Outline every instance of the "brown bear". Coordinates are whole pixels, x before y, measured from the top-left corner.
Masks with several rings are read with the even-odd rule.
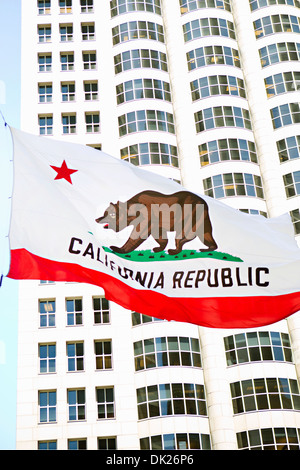
[[[209,216],[208,205],[203,199],[196,195],[187,191],[182,191],[167,195],[154,191],[144,191],[134,196],[126,202],[111,203],[105,211],[103,216],[96,219],[96,223],[103,224],[105,229],[111,229],[118,232],[129,226],[134,227],[129,238],[122,247],[111,246],[110,248],[117,253],[124,254],[129,253],[139,247],[151,234],[159,246],[153,249],[154,253],[162,251],[166,248],[168,241],[167,232],[175,232],[175,249],[169,249],[168,254],[175,255],[180,253],[184,244],[198,237],[207,248],[199,250],[202,251],[213,251],[217,249],[217,245],[212,235],[212,226]]]

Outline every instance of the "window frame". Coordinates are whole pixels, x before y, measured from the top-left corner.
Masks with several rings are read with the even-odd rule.
[[[38,53],[38,72],[45,73],[53,72],[52,71],[52,53]],[[49,60],[47,62],[47,58],[51,60]]]
[[[77,132],[77,117],[76,113],[62,113],[61,117],[62,121],[62,131],[63,135],[69,135],[76,134]]]
[[[53,343],[39,343],[38,347],[39,367],[39,373],[42,374],[47,374],[56,373],[56,344],[55,342]],[[45,353],[42,352],[42,349],[45,349]]]
[[[44,25],[39,25],[37,26],[38,30],[38,43],[48,43],[52,41],[52,28],[51,24],[42,24]]]
[[[103,296],[94,296],[92,300],[93,304],[94,318],[94,324],[110,324],[110,302]],[[97,304],[99,300],[99,306],[95,305]]]
[[[67,82],[62,81],[61,84],[61,94],[62,102],[64,103],[68,102],[72,102],[76,100],[76,83],[75,81]],[[64,91],[64,87],[66,88]]]
[[[99,420],[116,419],[115,410],[115,397],[114,386],[108,386],[104,387],[100,386],[96,387],[95,394],[96,392],[97,414],[97,419]]]
[[[57,390],[39,390],[38,393],[39,420],[39,423],[52,423],[56,422],[57,416],[56,418],[57,396]]]
[[[51,14],[51,0],[37,0],[37,4],[38,12],[39,15],[47,15]]]
[[[60,57],[61,71],[64,72],[70,71],[74,71],[75,67],[75,57],[74,52],[70,51],[66,52],[62,52],[60,53]]]
[[[47,82],[43,83],[39,82],[38,85],[38,89],[39,103],[43,103],[44,104],[48,103],[52,103],[53,95],[53,86],[52,82]]]
[[[39,308],[39,326],[40,328],[44,328],[55,327],[56,325],[56,299],[54,298],[50,298],[48,299],[40,299],[38,300]],[[45,304],[47,307],[44,312],[41,312],[41,304]],[[48,304],[51,305],[51,309],[50,306],[48,309]],[[49,313],[49,312],[53,312],[54,313]],[[54,311],[53,309],[54,306]]]
[[[84,350],[84,341],[80,341],[75,340],[77,341],[69,341],[66,343],[66,347],[67,363],[68,364],[67,369],[68,372],[80,372],[85,371]]]
[[[81,297],[67,297],[65,300],[65,310],[67,315],[66,318],[67,318],[66,325],[69,326],[79,326],[83,325],[83,298]],[[72,307],[71,301],[73,304],[74,308],[70,308]]]
[[[98,340],[94,340],[94,344],[95,364],[95,368],[97,371],[106,370],[113,370],[113,359],[112,340],[110,339],[100,339]]]
[[[86,392],[85,388],[71,388],[67,389],[67,393],[68,415],[68,421],[71,422],[77,421],[78,422],[86,420]]]

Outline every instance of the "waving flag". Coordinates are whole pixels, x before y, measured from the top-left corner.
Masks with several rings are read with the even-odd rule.
[[[284,318],[300,309],[300,251],[294,239],[292,225],[288,215],[272,219],[244,214],[216,200],[188,191],[175,182],[142,169],[86,146],[35,136],[12,129],[14,148],[14,187],[10,233],[11,262],[8,276],[15,279],[34,279],[91,283],[102,287],[107,298],[128,309],[159,318],[221,328],[254,327],[272,323]]]

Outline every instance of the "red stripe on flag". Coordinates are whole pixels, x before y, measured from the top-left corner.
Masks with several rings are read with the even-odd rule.
[[[158,318],[191,323],[207,327],[220,328],[251,328],[271,324],[283,319],[300,310],[300,292],[278,296],[203,298],[190,298],[170,297],[154,291],[135,289],[107,274],[102,273],[70,263],[57,262],[39,257],[23,249],[11,250],[11,264],[8,277],[15,279],[48,280],[61,282],[76,282],[93,284],[103,288],[107,299],[116,303],[127,309]]]

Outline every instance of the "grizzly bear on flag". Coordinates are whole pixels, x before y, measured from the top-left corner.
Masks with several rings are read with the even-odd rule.
[[[151,234],[159,246],[152,249],[155,252],[160,252],[164,250],[168,243],[168,232],[175,232],[175,248],[167,250],[170,255],[175,255],[181,252],[184,244],[197,237],[207,247],[199,251],[213,251],[217,249],[217,245],[212,234],[212,227],[209,215],[208,205],[202,198],[188,191],[182,191],[167,195],[154,191],[144,191],[134,196],[126,202],[111,203],[102,216],[96,219],[96,223],[103,224],[105,229],[111,229],[118,232],[129,226],[134,227],[128,239],[122,247],[110,246],[115,253],[126,254],[136,250]]]

